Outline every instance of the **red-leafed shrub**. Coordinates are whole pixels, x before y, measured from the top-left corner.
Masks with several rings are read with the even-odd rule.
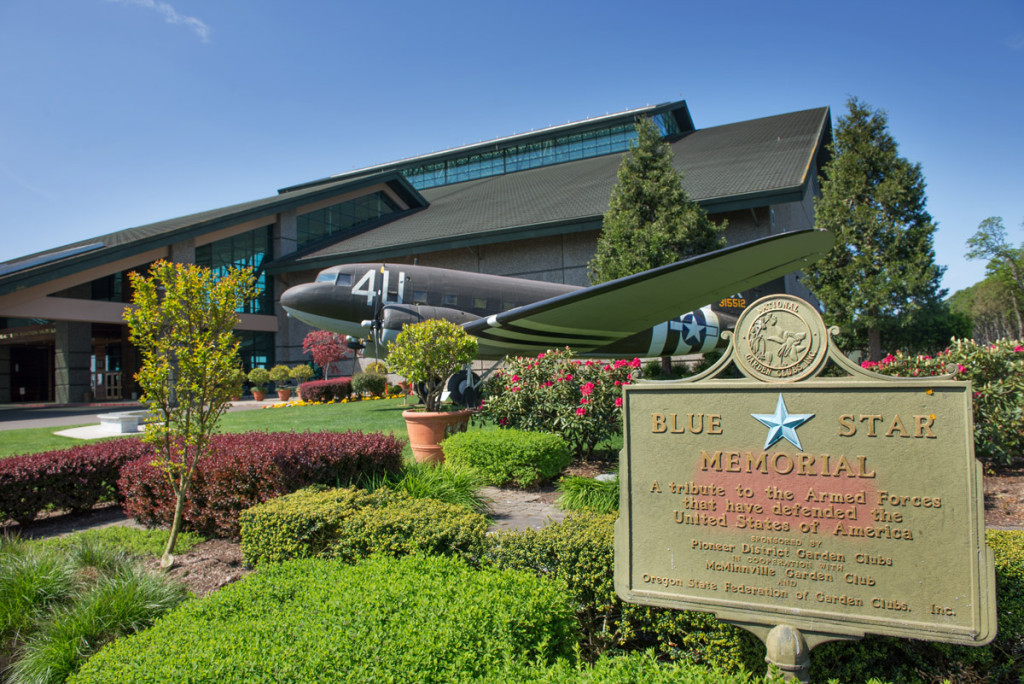
[[[403,442],[390,435],[379,433],[364,434],[359,432],[251,433],[214,435],[210,455],[201,460],[193,477],[183,514],[185,528],[209,536],[233,538],[239,535],[238,517],[241,511],[272,498],[317,483],[339,486],[353,484],[362,476],[396,472],[401,468]],[[164,473],[144,458],[128,464],[122,471],[118,486],[127,513],[144,524],[154,526],[171,524],[175,500]]]
[[[352,394],[351,378],[344,377],[331,379],[305,382],[299,385],[298,390],[300,399],[307,402],[327,402],[332,400],[339,401],[347,398]]]
[[[119,472],[125,464],[144,457],[152,458],[152,448],[135,438],[124,438],[104,442],[82,445],[67,449],[14,457],[0,460],[0,520],[12,519],[21,523],[32,521],[41,510],[52,508],[79,511],[89,509],[98,502],[114,500]]]

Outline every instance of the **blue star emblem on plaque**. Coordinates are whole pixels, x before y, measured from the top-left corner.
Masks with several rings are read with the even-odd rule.
[[[813,418],[815,414],[789,414],[781,393],[779,393],[775,414],[749,414],[754,418],[770,429],[763,448],[767,449],[782,439],[786,439],[799,449],[803,449],[795,429]]]

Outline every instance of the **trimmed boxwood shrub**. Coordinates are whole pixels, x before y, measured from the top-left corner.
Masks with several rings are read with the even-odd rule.
[[[364,507],[379,508],[395,498],[394,491],[387,489],[379,489],[371,493],[355,488],[330,489],[314,486],[256,505],[240,514],[241,551],[246,564],[252,566],[263,563],[322,556],[337,538],[339,528],[350,517]]]
[[[353,565],[319,559],[304,559],[270,566],[201,600],[189,602],[167,615],[152,628],[112,644],[93,657],[69,682],[80,684],[95,682],[303,682],[312,681],[445,683],[470,679],[500,681],[498,672],[544,666],[560,658],[571,658],[578,634],[563,590],[558,585],[523,572],[473,569],[457,559],[434,556],[411,556],[398,559],[378,557]]]
[[[502,672],[500,677],[494,676],[489,680],[495,682],[516,682],[522,684],[753,684],[782,684],[782,678],[770,679],[764,677],[764,666],[757,674],[729,673],[722,670],[680,661],[668,663],[659,661],[653,651],[645,651],[602,657],[592,664],[562,660],[548,668],[526,667],[517,666]]]
[[[120,470],[125,464],[140,458],[152,458],[153,450],[137,438],[120,438],[103,442],[78,446],[67,449],[13,457],[0,460],[0,521],[12,519],[21,523],[31,521],[40,512],[48,508],[67,509],[74,511],[87,510],[102,501],[113,501],[116,496],[116,484]]]
[[[577,608],[577,616],[583,635],[582,645],[589,656],[593,657],[610,649],[640,649],[655,648],[659,653],[733,671],[744,668],[749,672],[764,672],[764,648],[754,635],[719,621],[710,614],[654,608],[622,602],[616,595],[613,578],[614,552],[613,544],[615,515],[571,514],[561,523],[551,524],[540,530],[526,530],[496,533],[488,537],[484,563],[503,568],[525,569],[565,582]]]
[[[396,472],[401,468],[403,442],[384,433],[335,432],[279,433],[248,432],[250,433],[214,435],[211,446],[211,453],[200,462],[194,475],[184,510],[185,528],[207,536],[238,538],[238,514],[256,504],[316,483],[333,485],[353,483],[365,477]],[[174,510],[174,498],[164,472],[152,465],[148,457],[129,463],[123,470],[118,485],[127,513],[147,526],[170,525]]]
[[[456,469],[468,468],[477,472],[483,484],[502,486],[509,484],[524,488],[534,487],[556,475],[571,462],[571,456],[566,442],[557,434],[510,430],[474,431],[454,434],[442,442],[446,466]]]
[[[250,565],[308,557],[336,557],[352,562],[376,553],[396,556],[418,553],[457,555],[471,561],[477,561],[482,551],[487,528],[487,519],[462,507],[430,499],[413,499],[403,492],[381,488],[372,493],[352,488],[328,490],[310,488],[253,507],[241,515],[241,544],[244,560]]]
[[[358,395],[365,393],[371,396],[376,397],[382,396],[385,392],[387,384],[386,376],[377,373],[367,372],[355,375],[352,379],[352,392]]]
[[[298,387],[298,393],[301,400],[308,402],[325,403],[331,401],[340,401],[349,397],[352,393],[351,378],[340,377],[326,380],[318,380],[301,383]]]

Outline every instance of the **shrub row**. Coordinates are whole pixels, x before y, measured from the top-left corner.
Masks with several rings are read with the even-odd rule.
[[[652,648],[661,654],[731,671],[744,668],[749,672],[764,672],[764,647],[750,633],[719,621],[710,614],[656,608],[622,602],[615,593],[613,576],[614,556],[614,515],[570,514],[563,523],[549,525],[543,529],[500,532],[489,536],[483,564],[503,568],[527,570],[564,583],[577,610],[577,618],[582,631],[582,647],[590,658],[613,649],[640,650]]]
[[[236,538],[239,532],[238,519],[240,513],[254,505],[315,483],[346,485],[364,477],[395,472],[401,468],[403,442],[390,435],[379,433],[364,434],[359,432],[277,433],[248,432],[250,433],[214,435],[210,454],[201,461],[194,474],[184,510],[185,528],[207,536]],[[169,525],[173,517],[175,499],[164,472],[151,464],[150,458],[143,458],[124,466],[118,485],[127,513],[147,526]]]
[[[460,681],[485,681],[496,671],[542,667],[561,658],[572,658],[577,636],[571,608],[559,586],[522,572],[474,569],[454,558],[414,556],[397,559],[377,557],[353,566],[320,559],[307,559],[272,565],[200,601],[189,602],[167,615],[152,629],[115,642],[93,657],[69,682],[84,684],[92,682],[309,682],[313,681],[446,683]]]
[[[910,377],[945,375],[950,364],[958,367],[958,379],[971,380],[973,392],[974,445],[977,457],[989,467],[1019,467],[1024,464],[1024,341],[1001,340],[989,345],[981,345],[969,339],[954,339],[948,348],[934,356],[897,354],[888,356],[880,362],[863,362],[863,366],[881,374]]]
[[[477,474],[482,484],[497,486],[503,486],[510,483],[523,488],[534,487],[556,475],[571,462],[571,455],[565,441],[556,434],[509,429],[492,431],[477,431],[457,433],[445,439],[441,445],[445,455],[445,465],[455,470],[471,470]]]
[[[307,402],[317,402],[340,401],[349,397],[352,393],[352,384],[351,379],[342,377],[325,380],[318,380],[301,383],[298,387],[299,398]]]
[[[339,558],[350,563],[373,554],[399,556],[417,553],[457,555],[474,562],[481,556],[487,527],[487,518],[461,507],[426,498],[413,499],[403,492],[382,488],[371,493],[353,488],[327,490],[310,488],[263,503],[243,512],[241,516],[241,546],[245,562],[250,565],[311,557]]]
[[[0,521],[12,519],[20,523],[31,521],[41,511],[51,508],[79,511],[89,509],[98,502],[114,500],[119,472],[124,465],[141,457],[151,457],[152,449],[136,438],[121,438],[67,449],[14,457],[0,460]]]

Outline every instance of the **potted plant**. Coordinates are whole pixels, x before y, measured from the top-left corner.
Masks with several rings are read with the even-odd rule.
[[[270,380],[270,374],[265,368],[255,367],[247,375],[253,396],[256,401],[263,401],[265,397],[265,389]]]
[[[290,369],[287,365],[279,364],[270,369],[269,377],[275,384],[278,397],[281,401],[286,401],[290,398],[291,388],[285,384],[291,381]]]
[[[421,409],[411,409],[404,412],[412,450],[417,461],[422,462],[441,463],[444,457],[439,444],[447,435],[467,429],[471,410],[442,412],[441,394],[448,377],[474,358],[477,348],[477,341],[456,324],[446,320],[433,319],[405,326],[395,341],[389,344],[389,360],[392,372],[404,376],[408,382],[422,386],[425,406]]]
[[[297,387],[313,378],[314,372],[310,366],[305,364],[298,364],[290,370],[290,376],[295,382]]]

